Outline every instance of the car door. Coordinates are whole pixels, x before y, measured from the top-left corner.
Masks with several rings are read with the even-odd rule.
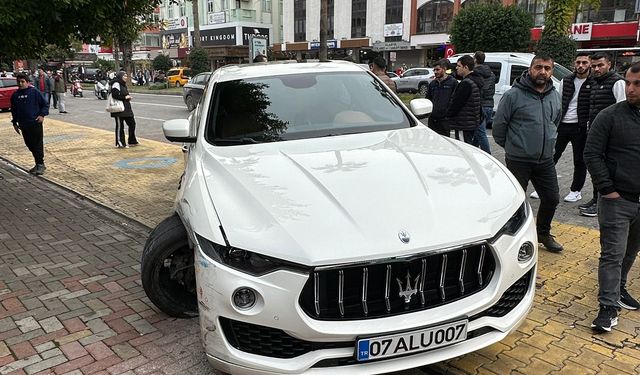
[[[200,102],[200,100],[203,94],[206,82],[209,76],[207,73],[202,73],[195,76],[192,81],[192,94],[196,103]]]
[[[411,78],[415,73],[415,71],[411,69],[412,70],[407,70],[401,77],[396,80],[397,91],[399,92],[404,91],[408,91],[410,88],[410,84]]]

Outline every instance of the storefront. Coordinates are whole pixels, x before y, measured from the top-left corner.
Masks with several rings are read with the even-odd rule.
[[[224,65],[239,63],[248,62],[249,58],[249,45],[250,37],[255,36],[267,37],[267,43],[270,43],[270,37],[271,31],[269,28],[261,27],[246,24],[242,25],[221,27],[209,27],[205,26],[200,29],[200,40],[201,46],[207,50],[214,69]],[[193,46],[193,30],[191,29],[190,34]]]
[[[639,21],[632,21],[630,22],[600,23],[578,23],[572,24],[571,29],[572,37],[578,42],[579,48],[600,48],[631,47],[638,46]],[[536,41],[540,39],[542,32],[542,27],[532,28],[532,40]]]

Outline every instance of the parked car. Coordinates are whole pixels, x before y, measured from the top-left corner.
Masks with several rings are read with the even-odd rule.
[[[0,77],[0,111],[8,110],[11,108],[11,104],[10,100],[13,93],[19,89],[16,78],[14,77]]]
[[[98,79],[101,74],[101,70],[97,68],[84,68],[84,72],[81,77],[83,83],[96,83]]]
[[[517,78],[525,71],[529,68],[534,55],[529,53],[501,52],[487,52],[485,55],[485,64],[491,68],[496,77],[496,82],[494,98],[494,111],[497,110],[498,105],[504,93],[511,88],[513,82]],[[553,75],[552,79],[555,87],[559,90],[559,84],[564,77],[571,74],[571,70],[555,62]],[[449,60],[454,68],[460,56],[469,54],[473,57],[473,52],[453,55]]]
[[[387,71],[386,74],[389,78],[391,78],[392,81],[396,81],[399,77],[396,73]]]
[[[183,98],[188,110],[191,111],[196,107],[201,98],[207,83],[211,75],[211,72],[203,72],[191,78],[188,82],[183,88]]]
[[[188,81],[191,76],[191,69],[182,67],[178,68],[171,69],[167,72],[166,76],[169,87],[177,87],[184,86]]]
[[[162,221],[150,234],[143,251],[141,269],[142,286],[152,303],[175,318],[199,315],[201,336],[209,362],[216,368],[227,373],[383,373],[421,366],[459,356],[500,341],[524,321],[534,299],[538,247],[533,215],[518,182],[501,163],[477,148],[436,134],[418,120],[431,112],[431,101],[420,98],[405,106],[377,77],[355,64],[343,61],[318,63],[271,63],[221,67],[212,74],[201,102],[187,119],[166,121],[162,127],[167,140],[188,143],[184,173],[176,197],[175,214]]]
[[[395,80],[398,92],[409,92],[414,93],[419,92],[422,96],[426,95],[428,85],[434,78],[434,74],[432,68],[412,68],[405,71],[402,76]]]

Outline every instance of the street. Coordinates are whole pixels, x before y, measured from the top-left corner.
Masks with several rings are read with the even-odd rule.
[[[142,138],[167,142],[162,133],[162,123],[167,120],[188,117],[189,113],[181,96],[175,95],[142,94],[132,93],[132,106],[136,121],[136,134]],[[61,114],[51,106],[50,113],[50,118],[77,124],[110,131],[114,129],[114,121],[105,110],[106,101],[97,99],[92,90],[85,90],[82,97],[73,97],[70,93],[66,94],[66,106],[67,114]]]

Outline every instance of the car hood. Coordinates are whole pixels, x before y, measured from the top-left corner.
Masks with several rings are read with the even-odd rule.
[[[408,129],[262,144],[225,147],[207,146],[202,159],[202,166],[207,188],[229,243],[235,247],[307,265],[323,265],[407,255],[486,239],[497,233],[522,202],[524,194],[502,165],[479,149],[442,137],[422,126]],[[400,232],[410,237],[408,243],[402,242]]]

